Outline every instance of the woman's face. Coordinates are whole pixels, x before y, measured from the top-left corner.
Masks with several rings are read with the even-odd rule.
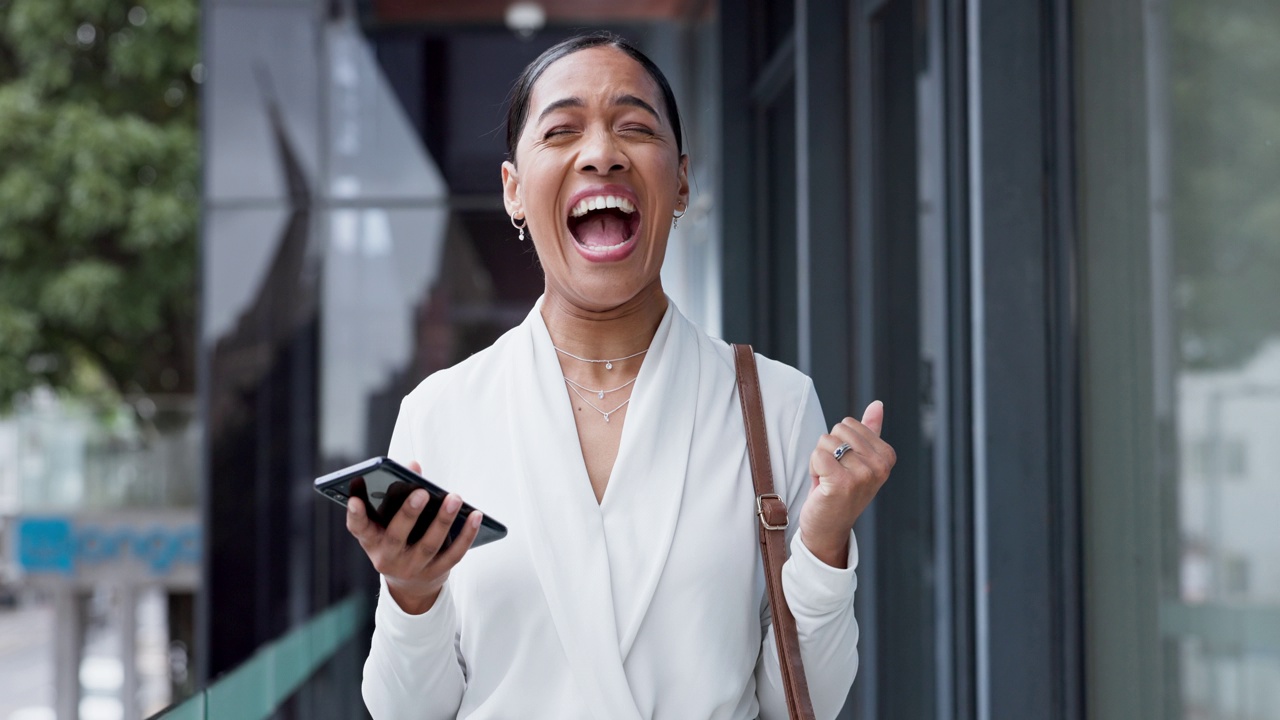
[[[596,47],[572,53],[547,67],[532,89],[526,122],[516,148],[515,163],[503,163],[504,198],[508,214],[525,219],[545,273],[548,293],[583,309],[598,312],[616,308],[651,288],[661,289],[659,276],[674,211],[685,209],[688,200],[687,157],[680,157],[660,90],[640,64],[613,47]]]

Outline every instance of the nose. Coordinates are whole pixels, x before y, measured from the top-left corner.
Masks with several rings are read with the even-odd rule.
[[[578,168],[580,172],[605,175],[626,170],[629,166],[628,159],[619,146],[612,132],[606,128],[596,128],[583,139],[583,146],[578,159]]]

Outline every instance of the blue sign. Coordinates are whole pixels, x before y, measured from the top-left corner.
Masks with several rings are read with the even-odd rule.
[[[70,575],[74,570],[74,542],[72,536],[72,525],[68,519],[22,519],[17,531],[19,564],[28,572],[57,572]]]
[[[104,564],[131,557],[146,565],[157,575],[164,575],[176,564],[184,563],[197,564],[200,559],[200,533],[197,525],[137,527],[118,525],[108,527],[87,523],[81,525],[68,518],[20,518],[16,532],[19,563],[27,573],[56,573],[71,575],[88,565]]]

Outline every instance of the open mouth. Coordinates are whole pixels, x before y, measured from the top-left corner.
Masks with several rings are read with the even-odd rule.
[[[603,252],[619,248],[635,238],[640,225],[640,214],[628,198],[612,195],[601,195],[582,199],[570,211],[567,222],[569,230],[579,245],[590,251]]]

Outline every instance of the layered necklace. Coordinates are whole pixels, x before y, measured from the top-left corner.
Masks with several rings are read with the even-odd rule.
[[[601,415],[605,423],[610,422],[610,416],[620,410],[630,402],[630,397],[608,411],[602,409],[586,398],[583,392],[591,394],[602,400],[609,394],[622,390],[635,383],[636,377],[616,387],[607,389],[592,389],[578,383],[566,376],[562,375],[570,390],[591,408]],[[583,362],[595,364],[604,364],[606,370],[613,370],[613,362],[619,362],[637,357],[646,353],[646,349],[621,358],[605,359],[592,359],[580,357],[553,345],[556,351],[568,357]]]

